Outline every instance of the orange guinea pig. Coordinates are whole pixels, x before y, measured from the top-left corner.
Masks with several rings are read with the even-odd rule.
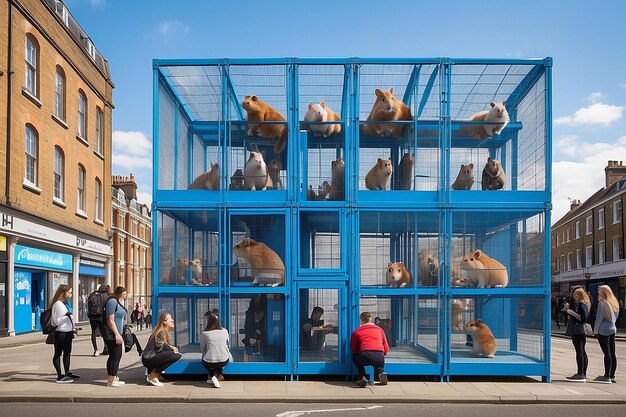
[[[396,262],[394,263],[388,262],[387,266],[386,279],[387,284],[391,287],[404,287],[412,282],[412,278],[411,274],[402,262]]]
[[[471,336],[474,342],[474,346],[472,348],[471,353],[475,355],[482,354],[491,359],[495,357],[496,350],[496,341],[489,327],[479,319],[469,323],[464,326],[465,333]]]
[[[506,287],[508,283],[508,275],[505,266],[498,261],[488,256],[478,248],[464,257],[460,264],[460,269],[467,272],[467,278],[471,283],[479,288],[502,287]]]

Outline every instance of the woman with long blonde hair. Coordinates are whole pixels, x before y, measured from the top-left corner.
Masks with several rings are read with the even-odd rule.
[[[174,321],[170,313],[165,312],[160,314],[153,331],[149,337],[147,344],[142,354],[142,363],[148,370],[146,381],[154,386],[162,387],[163,383],[158,379],[161,378],[160,373],[172,364],[178,361],[182,356],[179,352],[178,348],[172,345],[170,337],[170,332],[174,327]]]
[[[615,375],[617,364],[617,359],[615,349],[616,321],[620,310],[618,301],[610,287],[607,285],[600,285],[598,288],[598,305],[596,318],[594,328],[594,332],[597,336],[598,341],[604,355],[604,374],[595,378],[592,382],[605,383],[616,383]]]
[[[591,307],[591,302],[589,297],[584,288],[578,286],[573,289],[571,298],[573,303],[571,307],[567,306],[565,310],[570,317],[566,330],[566,335],[571,336],[576,353],[577,373],[571,376],[565,378],[571,381],[582,382],[586,382],[586,373],[588,365],[588,356],[585,349],[586,341],[586,336],[583,329],[583,325],[587,322],[587,318]]]
[[[54,344],[53,365],[57,373],[56,383],[71,383],[80,376],[70,373],[70,362],[72,346],[72,341],[74,338],[74,324],[72,318],[72,314],[66,306],[67,301],[72,297],[72,289],[69,285],[61,284],[57,289],[52,299],[50,304],[52,311],[51,320],[51,324],[57,327],[54,332]],[[61,373],[61,367],[60,358],[63,354],[63,366],[66,374]]]

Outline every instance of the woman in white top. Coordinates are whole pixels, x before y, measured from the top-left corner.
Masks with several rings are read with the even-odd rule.
[[[209,375],[209,379],[207,379],[207,383],[212,383],[215,388],[220,388],[220,379],[223,380],[222,369],[232,360],[232,356],[229,350],[229,335],[227,330],[221,327],[219,317],[211,313],[208,317],[206,327],[201,335],[200,344],[202,355],[202,362],[204,366],[208,371]]]
[[[72,347],[72,341],[74,337],[74,326],[72,318],[72,313],[67,309],[66,302],[72,297],[72,288],[68,285],[62,283],[58,288],[51,302],[52,313],[51,318],[51,324],[56,326],[54,334],[54,353],[52,362],[57,374],[56,383],[71,383],[76,379],[80,376],[70,373],[70,359]],[[62,374],[60,360],[61,354],[63,354],[63,366],[66,374]]]

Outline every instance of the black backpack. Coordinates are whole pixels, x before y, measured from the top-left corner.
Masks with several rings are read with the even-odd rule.
[[[93,291],[89,296],[87,300],[88,311],[87,314],[88,318],[95,320],[102,320],[102,312],[108,298],[108,294],[103,291]]]
[[[48,308],[41,313],[40,318],[40,324],[42,329],[42,333],[46,335],[47,335],[54,332],[56,328],[56,326],[52,325],[52,308]]]

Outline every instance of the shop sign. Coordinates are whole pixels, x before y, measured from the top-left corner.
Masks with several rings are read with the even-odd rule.
[[[16,244],[14,256],[14,260],[15,264],[26,266],[67,271],[72,271],[73,265],[72,255],[42,250]]]

